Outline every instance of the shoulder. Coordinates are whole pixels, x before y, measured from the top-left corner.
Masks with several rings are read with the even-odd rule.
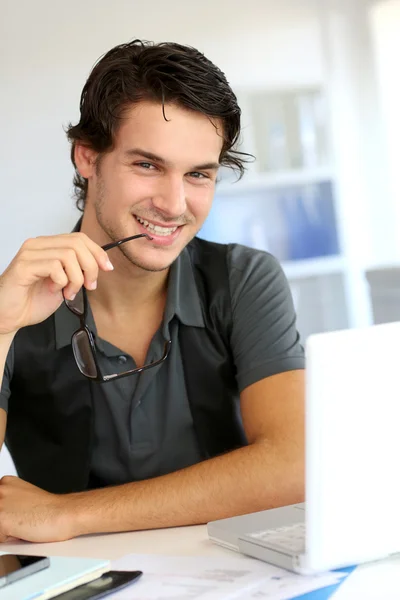
[[[188,248],[195,274],[200,274],[210,285],[213,281],[215,287],[228,289],[233,301],[246,288],[256,293],[261,289],[268,289],[273,293],[278,289],[287,288],[287,282],[283,270],[278,260],[270,253],[239,244],[221,244],[204,240],[196,237],[189,243]]]
[[[233,305],[235,305],[240,296],[246,295],[247,298],[256,298],[262,294],[264,298],[270,297],[282,292],[287,293],[288,289],[288,283],[280,263],[273,255],[265,251],[259,250],[236,244],[230,244],[227,248],[227,261],[229,277],[229,283],[232,301]]]
[[[204,264],[204,260],[209,261],[211,265],[219,259],[225,262],[229,275],[233,271],[238,271],[244,274],[260,267],[267,271],[281,270],[279,263],[273,255],[267,252],[239,244],[234,243],[224,244],[204,240],[196,236],[187,247],[193,263],[200,262]]]
[[[230,274],[237,272],[243,276],[248,275],[255,271],[262,271],[266,273],[274,273],[282,270],[279,261],[271,254],[265,251],[252,248],[238,244],[228,244],[226,250],[228,267]]]

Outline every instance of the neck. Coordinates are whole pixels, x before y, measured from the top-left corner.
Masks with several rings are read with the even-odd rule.
[[[164,305],[166,297],[168,271],[164,271],[160,273],[144,273],[141,277],[134,273],[134,269],[128,269],[122,270],[115,260],[111,259],[116,269],[112,272],[99,272],[97,289],[89,294],[91,305],[94,304],[105,310],[110,316],[120,313],[126,309],[129,312],[135,311],[139,314],[144,309],[148,309],[154,306],[160,306]]]

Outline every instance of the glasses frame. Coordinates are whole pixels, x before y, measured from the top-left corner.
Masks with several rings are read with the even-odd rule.
[[[72,334],[71,343],[75,360],[79,370],[84,376],[93,381],[102,382],[107,382],[143,372],[144,371],[157,366],[164,362],[168,356],[171,345],[171,340],[167,341],[164,346],[163,356],[158,360],[137,368],[122,372],[109,375],[104,375],[101,370],[97,357],[97,352],[93,333],[86,324],[88,302],[85,288],[81,287],[73,301],[65,298],[63,290],[64,302],[66,306],[80,321],[80,327]],[[75,341],[79,333],[83,333],[88,342],[88,349],[90,350],[93,361],[96,368],[96,375],[92,376],[84,372],[77,355],[76,343]],[[145,237],[151,240],[151,236],[144,234],[138,234],[118,241],[103,245],[102,249],[106,251],[119,246],[124,243],[138,238]],[[76,308],[75,304],[79,294],[82,294],[83,309],[82,312]]]

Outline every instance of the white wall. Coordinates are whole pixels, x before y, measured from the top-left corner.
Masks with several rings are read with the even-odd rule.
[[[322,78],[322,62],[315,0],[246,0],[204,0],[200,3],[193,0],[154,0],[148,4],[132,0],[0,0],[1,17],[0,22],[0,178],[1,182],[0,255],[0,273],[15,254],[23,240],[32,235],[47,234],[70,230],[77,217],[71,194],[72,169],[69,159],[69,149],[63,129],[66,124],[77,119],[80,92],[92,66],[99,56],[115,45],[137,37],[159,41],[163,40],[176,41],[196,46],[221,67],[233,85],[267,83],[271,85],[320,82]]]
[[[383,0],[376,3],[371,10],[371,22],[375,51],[379,89],[386,140],[388,168],[389,175],[388,184],[392,200],[392,208],[391,217],[396,233],[395,238],[396,250],[390,262],[400,262],[400,153],[400,81],[399,70],[400,48],[400,0]]]

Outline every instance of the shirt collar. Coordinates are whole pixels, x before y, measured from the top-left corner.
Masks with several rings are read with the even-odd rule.
[[[175,316],[185,325],[197,327],[205,327],[201,304],[199,294],[196,283],[192,264],[188,249],[186,247],[178,257],[171,267],[168,285],[168,291],[165,315],[165,322],[169,322]]]
[[[169,276],[167,298],[163,323],[165,328],[175,316],[179,319],[182,324],[195,327],[205,327],[201,304],[189,251],[185,248],[171,266]],[[70,345],[72,335],[79,326],[79,319],[67,308],[64,301],[54,314],[55,321],[55,344],[57,349]],[[94,330],[94,324],[91,312],[89,310],[88,319],[88,325],[90,329]],[[73,230],[79,232],[80,220]]]

